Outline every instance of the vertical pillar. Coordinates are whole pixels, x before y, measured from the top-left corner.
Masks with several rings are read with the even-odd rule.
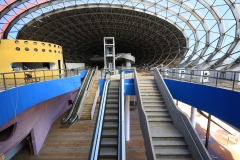
[[[191,119],[190,117],[193,128],[195,128],[196,124],[196,120],[197,108],[191,107]]]
[[[209,138],[210,132],[210,126],[211,120],[211,116],[209,113],[208,117],[208,121],[206,134],[206,138],[205,145],[206,149],[208,149]]]
[[[129,141],[130,139],[130,96],[125,96],[125,106],[124,104],[125,108],[125,137],[126,141]]]
[[[125,63],[127,68],[130,68],[131,66],[131,61],[127,59],[126,58]],[[131,55],[131,53],[124,53],[127,55]]]

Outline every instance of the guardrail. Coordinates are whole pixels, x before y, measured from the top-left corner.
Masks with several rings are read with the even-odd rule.
[[[79,71],[84,70],[86,69],[84,68],[76,68],[74,69],[65,69],[47,70],[28,70],[24,71],[10,72],[0,73],[0,91],[2,90],[6,90],[12,88],[24,85],[31,83],[39,82],[44,81],[63,78],[74,76],[79,74]]]
[[[124,106],[124,72],[125,71],[121,72],[120,80],[119,91],[119,108],[118,113],[119,111],[119,117],[118,121],[119,125],[118,126],[118,160],[125,160],[126,158],[126,154],[125,137],[125,123]]]
[[[134,73],[134,68],[136,67],[116,67],[115,72],[115,74],[114,74],[112,69],[108,68],[105,68],[101,69],[101,77],[105,77],[103,76],[107,73],[110,73],[111,77],[113,75],[120,75],[123,70],[125,73],[125,74],[130,73]],[[134,78],[132,77],[134,76],[130,77],[128,78]]]
[[[204,160],[211,159],[210,155],[209,155],[207,150],[206,150],[196,132],[193,128],[190,121],[189,120],[186,115],[185,115],[180,111],[178,110],[168,89],[158,69],[156,68],[154,71],[154,78],[156,81],[159,89],[161,93],[169,112],[173,121],[174,126],[182,133],[185,138],[184,138],[187,143],[189,147],[188,148],[191,152],[194,159],[200,159]]]
[[[159,68],[159,71],[161,75],[165,78],[188,82],[192,83],[196,83],[206,85],[222,88],[223,88],[236,91],[240,91],[240,72],[234,71],[230,71],[210,70],[192,70],[180,69],[176,69],[172,68],[172,69],[163,68]]]
[[[149,129],[150,131],[148,122],[147,117],[144,111],[142,102],[139,90],[137,75],[136,69],[134,69],[134,82],[136,97],[138,104],[137,102],[138,111],[140,122],[141,129],[143,136],[145,144],[146,154],[148,160],[155,160],[155,154],[153,146],[152,139],[150,136]]]

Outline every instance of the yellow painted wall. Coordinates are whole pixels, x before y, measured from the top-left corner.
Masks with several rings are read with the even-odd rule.
[[[58,64],[58,60],[61,60],[62,64],[62,69],[64,69],[62,47],[56,44],[54,44],[46,42],[35,41],[27,40],[9,40],[3,39],[1,40],[0,41],[0,73],[7,72],[14,72],[11,67],[11,63],[16,62],[46,62],[55,63],[55,69],[59,68]]]

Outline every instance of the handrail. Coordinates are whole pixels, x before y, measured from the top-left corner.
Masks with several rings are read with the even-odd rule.
[[[93,119],[94,114],[97,102],[97,100],[99,96],[99,87],[100,89],[99,85],[98,88],[96,92],[93,104],[91,111],[91,119]]]
[[[143,109],[142,99],[141,98],[139,90],[140,90],[138,84],[137,73],[135,68],[134,70],[134,83],[136,96],[137,100],[138,114],[139,114],[141,130],[143,135],[146,152],[147,159],[150,160],[155,160],[155,154],[153,146],[152,139],[150,136],[149,129],[150,131],[148,122],[147,117]]]
[[[84,84],[85,88],[84,86],[84,90],[82,94],[84,96],[80,97],[81,99],[79,105],[80,106],[76,106],[77,108],[76,112],[72,114],[68,122],[70,125],[74,123],[74,122],[77,118],[79,115],[79,117],[81,116],[81,112],[83,108],[85,101],[86,98],[88,94],[87,94],[89,90],[90,83],[92,82],[93,76],[92,76],[95,70],[96,69],[91,70],[89,77],[88,76],[86,84]]]
[[[37,70],[28,70],[9,72],[1,72],[0,75],[0,79],[4,80],[3,81],[3,85],[2,89],[1,89],[1,86],[0,89],[1,90],[6,90],[10,88],[16,87],[20,85],[24,85],[28,84],[28,79],[31,79],[32,82],[36,82],[50,80],[66,77],[75,76],[73,75],[78,75],[80,70],[84,70],[86,68],[77,68],[73,69],[63,69],[45,70],[41,70],[43,69]],[[31,72],[31,77],[28,77],[29,72]],[[40,75],[40,76],[38,75],[39,73]],[[41,81],[40,79],[41,77]]]
[[[157,68],[155,68],[154,71],[154,77],[157,83],[160,92],[165,92],[161,94],[165,102],[169,112],[173,121],[174,126],[182,133],[189,147],[188,147],[194,159],[200,159],[204,160],[211,159],[210,154],[209,156],[208,152],[203,145],[199,137],[196,132],[193,128],[189,120],[186,115],[185,115],[177,109],[169,90],[168,89],[162,77]]]
[[[69,112],[66,116],[62,118],[61,123],[62,125],[66,123],[70,118],[76,106],[76,104],[80,95],[81,94],[83,89],[84,89],[84,85],[86,82],[88,78],[87,77],[89,76],[90,72],[90,70],[88,70],[83,82],[76,96],[75,97],[75,98],[70,111]]]
[[[106,100],[108,88],[110,81],[111,80],[105,80],[103,91],[99,107],[98,114],[96,121],[95,127],[92,140],[91,147],[89,154],[89,160],[97,160],[98,158],[99,149],[101,137],[103,121],[104,115],[106,104]],[[106,78],[106,75],[105,76]]]
[[[240,72],[238,71],[234,71],[214,70],[191,70],[182,68],[168,68],[170,69],[164,68],[157,68],[161,71],[160,72],[164,78],[172,79],[189,82],[194,83],[207,85],[216,87],[221,88],[228,89],[240,92],[240,86],[239,88],[240,82]]]
[[[119,108],[118,113],[119,111],[118,128],[118,160],[125,160],[126,158],[126,154],[125,137],[125,124],[124,107],[124,72],[125,71],[121,72],[120,82],[119,89]]]

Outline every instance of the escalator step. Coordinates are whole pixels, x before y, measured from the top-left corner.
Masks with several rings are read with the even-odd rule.
[[[104,147],[100,148],[99,158],[100,157],[105,157],[103,158],[108,157],[117,157],[117,148],[113,148],[111,147],[107,148]]]
[[[102,138],[101,141],[101,147],[117,147],[118,143],[118,139],[116,138]]]
[[[102,137],[110,138],[113,137],[118,137],[118,130],[116,129],[103,129],[102,133]]]
[[[108,114],[113,115],[118,115],[118,109],[106,109],[105,111],[105,115],[110,115]]]
[[[118,115],[105,115],[104,117],[104,121],[118,121]]]
[[[107,102],[105,103],[110,104],[118,104],[119,103],[118,99],[107,99]]]
[[[106,128],[118,128],[118,122],[104,122],[103,128],[105,129]]]

